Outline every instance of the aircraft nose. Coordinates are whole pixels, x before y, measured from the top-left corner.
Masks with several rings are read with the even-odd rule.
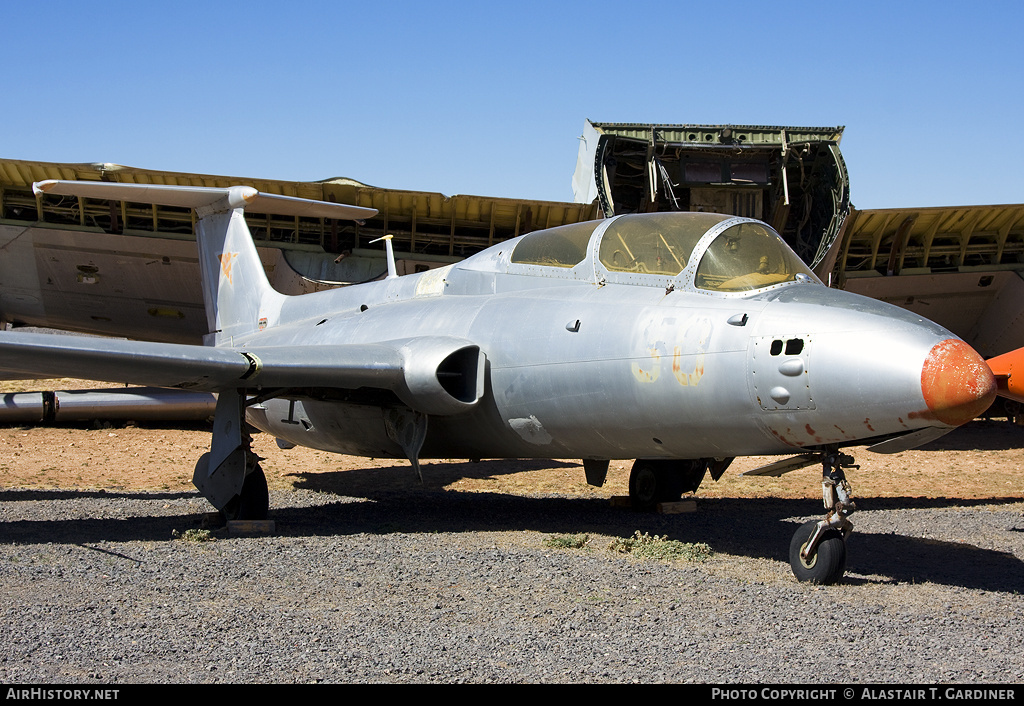
[[[941,422],[954,426],[962,425],[972,420],[986,410],[995,398],[997,386],[993,373],[982,357],[970,346],[962,340],[951,338],[937,343],[932,347],[923,364],[921,374],[921,387],[924,399],[931,414]]]

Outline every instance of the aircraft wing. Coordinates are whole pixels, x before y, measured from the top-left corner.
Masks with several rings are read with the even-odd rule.
[[[997,356],[1024,346],[1024,328],[1019,325],[1024,315],[1024,284],[1019,257],[1024,239],[1024,204],[852,210],[837,258],[836,270],[842,273],[842,289],[894,304],[941,325],[964,340],[985,357]]]
[[[372,388],[392,391],[412,409],[429,414],[451,414],[472,407],[482,395],[484,356],[478,347],[465,340],[443,337],[424,337],[367,344],[319,345],[267,347],[212,347],[61,335],[0,332],[0,373],[19,374],[29,377],[76,377],[84,379],[206,391],[311,388],[357,389]]]

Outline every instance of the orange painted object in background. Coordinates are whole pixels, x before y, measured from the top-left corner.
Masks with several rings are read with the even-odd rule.
[[[995,376],[998,389],[998,394],[1013,400],[1024,403],[1024,347],[987,360],[987,363]]]

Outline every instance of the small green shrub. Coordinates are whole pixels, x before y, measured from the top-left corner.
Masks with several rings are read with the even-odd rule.
[[[650,535],[637,530],[632,537],[627,539],[617,538],[613,539],[608,546],[609,550],[647,558],[660,559],[678,559],[694,562],[703,561],[711,557],[712,553],[710,546],[703,543],[686,543],[675,540],[670,540],[665,536]]]
[[[206,542],[215,541],[215,538],[209,530],[203,529],[189,529],[182,533],[175,529],[172,532],[172,538],[193,542]]]
[[[585,548],[589,541],[589,535],[585,534],[565,534],[563,535],[554,535],[547,538],[543,541],[545,547],[558,549],[578,549]]]

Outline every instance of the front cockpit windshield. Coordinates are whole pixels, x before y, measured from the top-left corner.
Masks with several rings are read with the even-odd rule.
[[[814,281],[814,276],[803,262],[790,250],[773,230],[763,224],[752,222],[744,222],[727,229],[717,236],[704,253],[696,271],[695,284],[700,289],[724,292],[747,291],[804,278]]]
[[[611,272],[628,272],[674,276],[683,271],[693,249],[705,232],[730,216],[708,213],[651,213],[621,216],[610,224],[602,237],[599,253],[600,262]]]

